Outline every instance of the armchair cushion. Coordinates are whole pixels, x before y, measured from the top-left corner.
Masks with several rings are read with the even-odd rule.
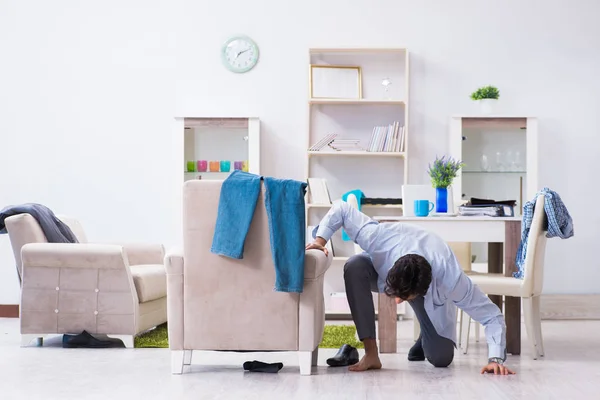
[[[152,265],[163,264],[165,255],[164,246],[161,244],[129,243],[115,243],[124,247],[127,257],[129,265],[154,264]]]
[[[130,269],[140,304],[150,301],[166,297],[167,293],[165,266],[161,264],[159,265],[138,265],[130,266]]]

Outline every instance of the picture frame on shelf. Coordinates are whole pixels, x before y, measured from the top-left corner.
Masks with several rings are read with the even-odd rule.
[[[362,71],[360,66],[322,65],[310,64],[310,84],[309,95],[311,99],[362,99]]]

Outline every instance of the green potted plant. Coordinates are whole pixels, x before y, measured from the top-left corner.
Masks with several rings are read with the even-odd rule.
[[[496,87],[492,86],[485,86],[478,89],[471,94],[471,99],[480,103],[481,109],[484,114],[488,114],[492,113],[493,109],[499,98],[500,92]]]
[[[431,179],[432,185],[436,190],[436,213],[444,213],[448,212],[448,188],[452,183],[458,172],[465,164],[460,161],[457,161],[450,157],[445,156],[441,158],[436,157],[435,161],[431,165],[430,163],[428,172]]]

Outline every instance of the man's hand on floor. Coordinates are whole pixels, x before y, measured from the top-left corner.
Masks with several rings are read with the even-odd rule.
[[[486,372],[491,374],[492,373],[496,375],[511,375],[516,373],[503,365],[501,365],[495,362],[492,362],[482,368],[481,373],[482,374],[486,373]]]
[[[324,252],[327,257],[328,255],[328,249],[324,246],[326,245],[326,241],[322,238],[321,237],[317,237],[314,242],[309,244],[306,246],[306,250],[315,249],[319,250]]]

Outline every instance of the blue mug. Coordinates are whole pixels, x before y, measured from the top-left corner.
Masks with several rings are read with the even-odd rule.
[[[434,205],[431,201],[427,200],[415,200],[414,203],[414,211],[415,215],[420,217],[424,217],[428,216],[431,211],[433,210],[434,206]]]

